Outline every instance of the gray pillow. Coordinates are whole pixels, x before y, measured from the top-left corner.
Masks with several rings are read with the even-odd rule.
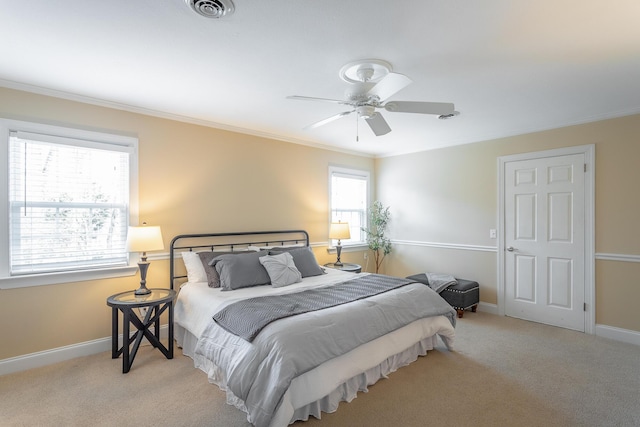
[[[244,252],[199,252],[198,254],[203,265],[207,278],[208,286],[214,288],[220,288],[220,278],[217,271],[214,267],[210,265],[211,261],[215,258],[222,255],[233,255]]]
[[[295,265],[291,254],[287,252],[279,253],[281,254],[260,257],[259,260],[266,270],[270,278],[272,287],[281,287],[290,285],[302,281],[302,275]]]
[[[269,284],[270,280],[269,276],[266,270],[260,263],[259,258],[268,254],[267,251],[253,252],[222,255],[214,258],[210,263],[216,270],[220,278],[220,286],[223,291],[227,291],[247,287]]]
[[[302,275],[303,278],[325,274],[325,272],[319,265],[310,247],[300,247],[296,248],[272,248],[269,252],[270,255],[275,255],[285,252],[291,253],[295,265]]]

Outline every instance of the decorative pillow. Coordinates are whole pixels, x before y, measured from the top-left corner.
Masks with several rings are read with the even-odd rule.
[[[187,274],[188,282],[207,282],[207,276],[205,270],[198,253],[190,251],[183,251],[182,256]]]
[[[325,274],[325,272],[319,265],[310,247],[296,247],[286,248],[274,248],[269,251],[269,255],[276,255],[285,252],[287,252],[291,254],[296,267],[300,272],[303,278],[306,277],[315,276]]]
[[[216,269],[210,265],[211,261],[215,258],[222,255],[234,255],[240,253],[247,253],[245,252],[199,252],[198,255],[200,259],[204,269],[206,276],[206,281],[208,282],[208,286],[214,288],[220,288],[220,278]]]
[[[268,251],[260,251],[254,252],[239,253],[234,255],[228,254],[216,257],[210,261],[210,265],[216,269],[220,279],[220,287],[225,291],[260,285],[270,284],[270,279],[266,270],[259,261],[259,258],[268,255]]]
[[[302,276],[300,272],[296,267],[294,263],[293,258],[289,252],[283,252],[277,255],[260,257],[259,260],[266,270],[270,278],[272,287],[281,287],[290,285],[302,281]]]

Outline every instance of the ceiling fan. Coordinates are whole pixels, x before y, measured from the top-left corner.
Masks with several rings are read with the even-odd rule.
[[[391,65],[385,61],[373,59],[352,62],[343,66],[339,73],[341,79],[353,85],[345,92],[345,99],[341,100],[303,96],[294,95],[286,97],[289,99],[335,103],[348,106],[349,110],[334,115],[306,126],[305,129],[312,129],[326,124],[356,112],[358,117],[363,117],[376,136],[385,135],[392,130],[382,115],[377,109],[383,109],[390,112],[426,114],[434,114],[443,119],[452,117],[458,114],[454,109],[454,103],[403,101],[386,101],[392,96],[410,84],[412,80],[402,74],[391,72]]]

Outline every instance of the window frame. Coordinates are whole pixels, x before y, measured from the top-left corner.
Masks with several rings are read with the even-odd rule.
[[[347,176],[351,176],[355,179],[362,179],[366,181],[366,198],[363,216],[363,227],[367,228],[368,218],[367,212],[371,199],[371,171],[359,169],[340,166],[330,165],[328,172],[328,182],[329,213],[327,235],[329,234],[329,228],[333,218],[333,176],[336,174]],[[354,242],[342,241],[341,244],[343,251],[356,250],[360,250],[368,247],[366,240],[359,240]],[[330,250],[334,250],[337,240],[333,239],[329,239],[329,246]],[[361,237],[364,237],[361,231]]]
[[[0,118],[0,136],[3,146],[0,150],[0,167],[4,169],[0,176],[0,289],[8,289],[75,282],[129,276],[134,275],[137,270],[137,264],[133,263],[129,255],[127,265],[119,266],[102,267],[54,272],[45,272],[30,274],[10,275],[10,226],[9,211],[10,207],[9,196],[9,140],[10,132],[28,132],[56,136],[68,139],[74,139],[86,141],[95,141],[101,144],[113,145],[121,150],[124,146],[129,152],[129,210],[128,225],[135,225],[138,221],[138,141],[136,137],[96,131],[80,129],[48,124]]]

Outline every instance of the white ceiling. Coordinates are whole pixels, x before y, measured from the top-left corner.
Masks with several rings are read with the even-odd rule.
[[[391,1],[369,0],[234,0],[236,13],[221,19],[208,19],[195,14],[183,0],[109,0],[100,2],[83,0],[0,0],[0,85],[107,105],[295,142],[381,156],[445,147],[630,114],[640,113],[640,9],[639,0],[413,0]],[[449,120],[438,120],[436,116],[383,112],[393,132],[377,138],[360,118],[358,143],[356,139],[356,119],[354,114],[312,130],[302,129],[307,125],[345,110],[345,106],[285,99],[289,94],[341,99],[348,86],[337,74],[344,64],[369,57],[391,62],[393,71],[407,75],[414,81],[390,100],[452,102],[461,115]]]

